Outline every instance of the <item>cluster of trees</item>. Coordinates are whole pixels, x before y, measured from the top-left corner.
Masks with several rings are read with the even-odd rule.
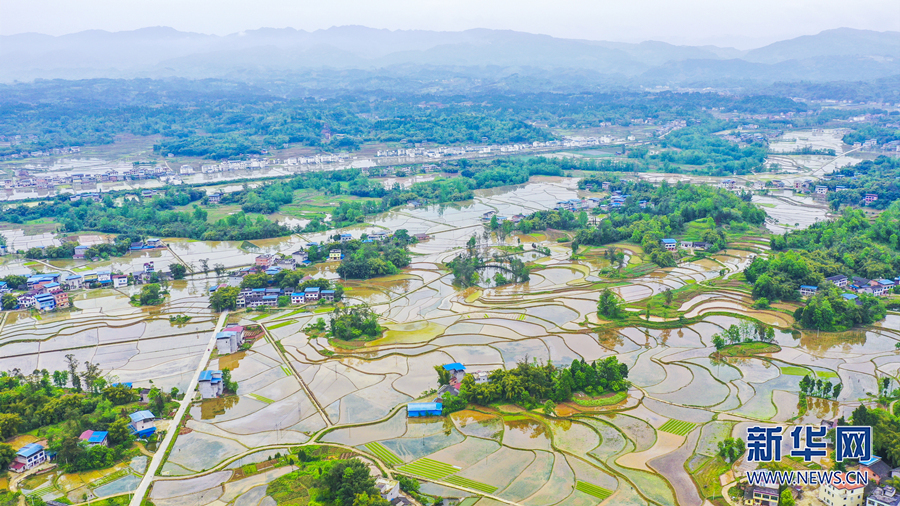
[[[765,212],[746,200],[726,190],[705,186],[680,183],[672,186],[665,182],[658,186],[645,182],[618,182],[611,183],[610,189],[628,196],[623,207],[610,209],[609,218],[602,221],[596,226],[580,229],[574,239],[580,244],[600,246],[623,240],[630,240],[641,245],[654,263],[664,267],[676,265],[674,256],[662,247],[660,240],[684,232],[687,223],[698,220],[709,220],[708,229],[703,237],[716,247],[723,247],[725,243],[724,233],[718,228],[726,226],[760,226],[765,220]],[[643,200],[651,204],[642,209],[638,203]]]
[[[367,304],[361,304],[348,307],[338,307],[331,313],[330,326],[331,336],[337,339],[348,341],[360,339],[367,339],[379,337],[384,329],[378,323],[377,316]]]
[[[840,289],[827,282],[824,286],[820,286],[816,294],[809,299],[805,307],[800,307],[794,312],[794,317],[804,328],[829,331],[843,330],[852,326],[871,324],[884,318],[886,314],[886,307],[884,302],[876,297],[859,293],[858,304],[853,300],[847,300],[841,296]]]
[[[746,450],[746,445],[742,438],[736,438],[728,437],[724,440],[719,442],[718,445],[717,455],[723,458],[728,463],[733,463],[743,455]]]
[[[469,239],[465,250],[445,264],[451,271],[454,276],[454,284],[463,287],[475,286],[481,279],[481,271],[489,266],[498,269],[493,279],[494,283],[498,286],[514,283],[529,281],[531,268],[522,260],[514,255],[501,255],[495,254],[490,257],[487,248],[478,248],[476,237],[474,236]]]
[[[574,361],[569,368],[558,368],[548,361],[545,365],[536,361],[530,362],[527,357],[518,363],[516,367],[510,370],[498,369],[491,372],[487,383],[476,384],[473,376],[467,374],[460,385],[459,395],[444,399],[444,414],[460,410],[470,403],[486,406],[499,401],[511,402],[531,409],[548,401],[557,403],[571,400],[573,393],[579,391],[598,396],[604,392],[623,392],[629,387],[627,366],[618,362],[617,358],[613,356],[588,364],[583,359]]]
[[[827,198],[832,209],[838,210],[841,205],[865,206],[876,209],[885,209],[900,198],[900,158],[895,157],[880,156],[874,160],[865,160],[856,165],[846,167],[835,174],[843,177],[822,182],[830,189]],[[878,200],[870,203],[865,203],[864,198],[867,193],[873,193],[878,195]],[[836,191],[836,186],[845,186],[841,191]]]
[[[800,392],[804,395],[823,398],[829,398],[836,399],[842,390],[842,383],[832,384],[829,380],[815,379],[807,374],[799,381]]]
[[[852,425],[863,426],[872,426],[873,443],[872,452],[882,457],[892,467],[900,465],[900,417],[894,415],[883,409],[869,409],[863,403],[852,412]]]
[[[871,223],[861,210],[846,208],[839,219],[814,224],[806,229],[793,231],[771,238],[770,245],[773,253],[766,258],[756,257],[744,272],[746,279],[754,284],[753,295],[771,300],[799,300],[799,285],[818,286],[822,292],[825,277],[842,274],[850,277],[856,275],[871,279],[892,278],[900,271],[900,245],[897,238],[900,227],[900,203],[894,203]],[[861,296],[865,305],[867,299]]]
[[[624,310],[621,298],[609,288],[605,288],[600,294],[598,301],[598,315],[604,318],[612,319],[621,318],[624,314]]]
[[[49,440],[49,448],[58,452],[58,460],[69,473],[107,467],[122,459],[133,440],[128,427],[130,420],[124,413],[124,405],[135,402],[139,396],[136,391],[122,384],[109,385],[98,365],[84,361],[83,370],[73,354],[66,355],[67,369],[58,371],[36,370],[27,375],[16,369],[0,374],[0,440],[42,427]],[[109,432],[109,447],[84,448],[77,437],[86,429]],[[150,391],[150,408],[159,413],[165,412],[170,395],[155,388]],[[10,460],[15,453],[0,447],[0,467],[9,464],[3,461],[7,456]]]
[[[762,342],[769,343],[774,342],[775,336],[774,329],[766,324],[759,322],[754,323],[743,319],[739,324],[732,324],[721,333],[717,333],[712,336],[712,342],[716,349],[720,350],[727,345],[752,342]]]
[[[338,460],[324,460],[298,447],[295,459],[288,457],[299,469],[270,482],[265,492],[280,504],[305,504],[327,506],[390,506],[390,502],[382,498],[375,486],[375,478],[371,476],[369,468],[360,459]],[[402,490],[418,494],[418,481],[398,476]]]
[[[407,242],[400,238],[392,239],[367,243],[357,240],[341,243],[340,249],[345,254],[336,272],[344,279],[368,279],[374,277],[397,274],[401,268],[408,266],[411,260],[407,247]]]
[[[140,293],[131,296],[131,302],[143,306],[154,306],[162,304],[165,300],[167,292],[161,288],[159,284],[154,283],[150,283],[141,287]]]
[[[165,195],[158,195],[151,199],[125,199],[120,205],[116,205],[108,194],[100,203],[85,199],[72,203],[66,195],[43,201],[36,206],[24,205],[13,205],[2,208],[6,219],[17,223],[44,218],[52,218],[61,224],[64,231],[94,230],[106,233],[122,234],[130,238],[152,236],[184,237],[202,240],[249,240],[285,236],[292,232],[290,228],[267,220],[260,215],[254,219],[241,212],[230,215],[213,223],[207,223],[207,212],[195,204],[191,212],[174,210],[175,207],[185,206],[200,200],[206,193],[194,189],[175,187],[168,187]],[[124,241],[117,243],[116,253],[124,247]],[[103,251],[98,246],[98,253],[102,256]]]

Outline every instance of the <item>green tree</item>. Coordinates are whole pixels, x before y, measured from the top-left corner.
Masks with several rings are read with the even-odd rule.
[[[544,404],[542,408],[542,411],[545,415],[550,416],[554,414],[555,406],[556,408],[555,402],[554,404],[552,400],[547,400]]]
[[[673,292],[670,288],[666,288],[664,291],[664,295],[666,306],[670,306],[672,303],[674,296]]]
[[[9,464],[13,461],[16,455],[16,451],[13,447],[9,445],[4,443],[0,443],[0,468],[6,469]]]
[[[210,295],[210,304],[213,311],[218,312],[237,309],[237,298],[240,291],[240,287],[226,286],[218,289]]]
[[[600,316],[608,318],[617,318],[621,316],[620,300],[617,294],[608,288],[606,288],[601,293],[598,302],[598,312]]]
[[[132,436],[128,428],[130,420],[129,418],[121,417],[110,423],[107,429],[109,440],[110,445],[117,445],[131,440]]]
[[[243,277],[240,288],[266,288],[269,284],[270,279],[268,275],[263,272],[261,273],[249,274]]]
[[[0,300],[0,304],[2,304],[2,310],[8,310],[15,309],[18,305],[18,300],[16,296],[10,293],[4,293],[2,296],[2,300]]]
[[[133,402],[137,399],[138,395],[134,389],[122,383],[108,387],[103,392],[104,396],[108,399],[115,405],[121,405]]]
[[[714,334],[712,338],[712,342],[716,350],[720,350],[726,345],[725,341],[720,334],[716,333],[717,334]]]
[[[792,492],[791,488],[786,488],[781,492],[778,506],[795,506],[795,501]]]
[[[179,263],[174,263],[170,265],[170,272],[174,279],[179,280],[184,278],[187,268],[183,265]]]
[[[18,430],[22,423],[21,417],[17,414],[8,413],[0,414],[0,440],[6,440],[18,434]]]
[[[361,494],[381,498],[374,486],[375,480],[371,477],[368,467],[361,461],[354,459],[352,460],[338,460],[325,472],[319,481],[325,491],[330,503],[336,506],[353,505],[357,496]]]
[[[440,386],[449,385],[451,377],[451,373],[447,370],[441,365],[435,365],[434,368],[438,376],[438,385]]]

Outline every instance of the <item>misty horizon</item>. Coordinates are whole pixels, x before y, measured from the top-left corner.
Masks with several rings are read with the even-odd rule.
[[[76,4],[59,0],[32,2],[7,0],[0,22],[0,35],[35,33],[59,36],[94,30],[118,32],[158,26],[171,27],[178,31],[223,36],[267,28],[277,29],[290,28],[309,32],[347,26],[364,26],[381,30],[457,32],[475,29],[506,30],[569,39],[629,43],[656,41],[677,45],[733,47],[740,50],[752,49],[776,42],[838,28],[880,31],[900,31],[900,16],[871,14],[896,12],[896,5],[887,0],[865,0],[855,3],[851,10],[836,0],[818,2],[814,10],[800,2],[786,3],[769,0],[743,5],[703,1],[688,4],[646,0],[637,4],[567,0],[548,5],[538,0],[520,2],[512,9],[502,3],[490,3],[462,0],[450,6],[394,0],[362,5],[340,0],[325,5],[263,0],[248,7],[240,2],[215,2],[200,0],[185,3],[171,0],[159,0],[142,4],[124,4],[103,0],[90,0]]]

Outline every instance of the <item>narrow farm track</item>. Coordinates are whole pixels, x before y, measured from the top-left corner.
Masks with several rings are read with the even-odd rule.
[[[189,384],[178,410],[173,420],[175,426],[170,426],[165,438],[159,445],[159,450],[155,453],[148,466],[141,481],[130,502],[130,506],[140,506],[149,489],[150,484],[154,479],[156,472],[162,464],[178,432],[178,427],[193,399],[193,393],[197,386],[200,374],[206,367],[212,351],[216,344],[216,334],[220,332],[227,320],[228,312],[224,311],[220,316],[216,326],[211,334],[207,350],[201,358]]]

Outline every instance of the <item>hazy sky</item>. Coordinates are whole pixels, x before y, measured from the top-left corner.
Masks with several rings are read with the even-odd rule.
[[[461,30],[472,28],[509,29],[562,37],[631,42],[658,40],[679,44],[706,44],[729,45],[743,49],[760,46],[775,41],[844,26],[872,30],[900,30],[900,3],[896,0],[732,0],[506,0],[175,0],[0,0],[0,34],[35,32],[58,35],[91,29],[115,31],[154,26],[170,26],[180,30],[222,35],[260,27],[289,27],[312,30],[350,24],[391,29]]]

